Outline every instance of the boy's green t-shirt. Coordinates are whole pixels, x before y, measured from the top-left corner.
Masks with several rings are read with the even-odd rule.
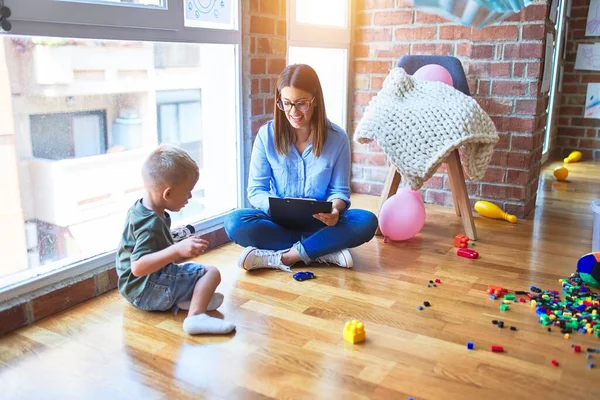
[[[129,209],[126,222],[116,255],[116,268],[118,276],[118,288],[121,294],[132,303],[143,291],[150,276],[136,277],[131,273],[131,264],[145,255],[157,252],[169,247],[174,243],[170,230],[171,221],[170,216],[165,212],[165,217],[160,217],[153,211],[146,208],[140,199]]]

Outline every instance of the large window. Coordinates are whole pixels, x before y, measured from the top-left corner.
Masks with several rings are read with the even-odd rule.
[[[225,214],[238,207],[240,174],[238,170],[239,96],[239,37],[224,29],[222,34],[189,27],[183,33],[184,3],[176,0],[84,0],[31,0],[42,6],[83,6],[82,10],[97,11],[98,24],[102,26],[104,9],[111,9],[116,16],[122,10],[163,12],[168,16],[178,4],[181,23],[165,33],[165,41],[150,19],[148,27],[135,29],[119,28],[106,35],[99,29],[74,23],[78,17],[69,12],[66,24],[55,24],[53,10],[34,30],[48,31],[48,36],[27,35],[31,13],[19,5],[21,0],[4,0],[13,11],[13,31],[0,36],[0,104],[3,125],[0,129],[0,166],[5,192],[11,198],[2,203],[4,215],[0,220],[1,238],[12,237],[0,244],[0,290],[58,271],[85,267],[86,262],[102,257],[111,262],[122,231],[127,209],[145,193],[140,173],[142,163],[149,151],[162,142],[174,143],[186,149],[200,166],[200,177],[188,206],[178,213],[172,213],[173,225],[192,224],[199,230],[219,223]],[[155,38],[154,42],[136,40],[140,29]],[[237,25],[237,15],[232,13],[226,24]],[[237,9],[237,2],[228,1],[226,10]],[[88,13],[81,19],[96,18]]]
[[[323,89],[327,114],[329,120],[348,130],[347,119],[348,103],[347,99],[350,35],[350,20],[352,5],[351,0],[331,0],[327,1],[309,0],[288,0],[289,13],[288,30],[288,64],[300,63],[307,64],[314,68],[318,75]]]

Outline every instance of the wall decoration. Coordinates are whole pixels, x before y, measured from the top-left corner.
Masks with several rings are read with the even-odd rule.
[[[587,89],[586,101],[585,106],[584,118],[589,118],[600,119],[600,83],[589,83]]]
[[[232,7],[231,0],[184,0],[185,13],[184,22],[184,26],[189,27],[214,28],[229,29],[233,28],[232,23]]]
[[[600,36],[600,0],[591,0],[590,3],[587,20],[586,29],[586,36]]]
[[[600,43],[594,44],[578,44],[576,59],[574,69],[579,70],[600,70]]]

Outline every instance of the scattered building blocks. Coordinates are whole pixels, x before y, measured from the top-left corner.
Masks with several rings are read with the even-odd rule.
[[[365,331],[363,323],[356,320],[348,321],[345,325],[343,333],[343,339],[353,344],[361,342],[365,340]]]
[[[502,352],[504,351],[502,346],[492,345],[491,347],[491,351],[494,352]]]
[[[491,320],[492,324],[497,325],[498,324],[498,320],[492,320],[492,322]]]
[[[515,299],[515,295],[513,294],[505,294],[504,296],[504,300],[508,300],[513,301]]]
[[[503,328],[504,327],[504,323],[503,321],[499,321],[497,325],[499,328]]]
[[[495,300],[497,299],[497,296],[494,294],[490,294],[489,297],[490,299]]]
[[[510,329],[512,331],[517,331],[517,328],[515,326],[511,326]]]
[[[591,369],[595,367],[595,364],[593,362],[589,362],[587,365],[588,368]]]
[[[423,306],[420,305],[418,306],[417,307],[418,310],[423,310]]]
[[[441,280],[440,279],[435,279],[435,283],[439,283],[437,284],[441,283]]]
[[[424,304],[424,306],[429,307],[432,305],[427,301],[425,301]]]
[[[506,304],[501,304],[500,306],[500,310],[503,311],[505,311],[509,309],[509,306]]]
[[[559,364],[556,360],[552,360],[551,362],[552,364],[553,365],[557,367],[559,366]]]
[[[467,345],[467,349],[472,350],[474,349],[474,343],[472,342],[468,342]]]
[[[575,353],[580,353],[581,351],[581,347],[579,345],[576,345],[574,346],[573,347]]]
[[[570,334],[566,333],[564,336],[565,339],[569,339],[570,338]]]

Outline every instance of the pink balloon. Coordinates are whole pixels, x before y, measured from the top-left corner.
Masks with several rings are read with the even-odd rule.
[[[395,241],[401,241],[409,239],[413,237],[420,232],[424,225],[426,214],[422,198],[420,194],[407,188],[399,188],[397,193],[384,202],[379,214],[379,225],[381,230],[385,237]]]
[[[441,66],[436,64],[430,64],[422,67],[417,70],[413,75],[413,77],[428,81],[439,81],[448,84],[449,86],[453,86],[453,80],[451,75],[448,70]]]

